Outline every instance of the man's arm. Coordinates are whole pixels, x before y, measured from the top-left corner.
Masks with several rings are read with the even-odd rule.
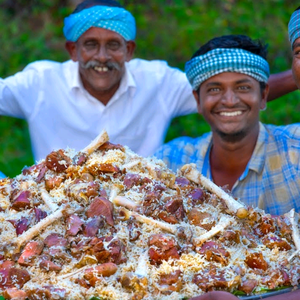
[[[239,300],[239,298],[227,292],[217,291],[213,291],[215,292],[209,292],[204,295],[191,298],[188,300]],[[272,296],[265,299],[269,300],[299,300],[300,298],[300,290],[295,290],[297,291],[281,294],[282,295]]]
[[[269,90],[268,101],[271,101],[284,95],[294,91],[297,90],[297,86],[294,80],[291,69],[287,71],[275,74],[271,74],[269,78],[268,84],[269,84],[270,88]]]

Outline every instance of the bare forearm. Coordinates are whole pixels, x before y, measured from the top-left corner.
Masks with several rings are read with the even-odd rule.
[[[188,299],[191,300],[239,300],[239,298],[227,292],[215,291],[213,292],[209,292],[204,295]],[[297,291],[281,294],[282,295],[272,296],[265,299],[269,300],[299,300],[300,298],[300,290],[295,290]]]
[[[268,101],[271,101],[282,96],[298,89],[295,82],[293,78],[292,72],[293,71],[289,70],[287,71],[275,74],[271,74],[268,83],[270,87],[268,98]]]

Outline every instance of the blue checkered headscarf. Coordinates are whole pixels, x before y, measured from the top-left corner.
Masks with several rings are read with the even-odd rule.
[[[193,90],[197,90],[202,83],[211,77],[224,72],[231,72],[242,73],[250,76],[261,82],[267,82],[270,74],[268,62],[260,56],[242,49],[232,48],[216,48],[202,55],[194,57],[185,64],[185,70],[187,78],[192,86]]]
[[[135,20],[131,13],[123,8],[115,7],[103,6],[97,5],[83,10],[77,13],[73,13],[64,19],[64,26],[63,31],[65,36],[68,41],[77,41],[80,36],[91,27],[98,27],[110,30],[115,32],[121,35],[126,41],[130,40],[134,40],[136,35],[136,29]]]
[[[289,41],[290,39],[291,45],[293,45],[296,39],[300,37],[300,10],[296,10],[292,15],[289,22],[288,27]]]

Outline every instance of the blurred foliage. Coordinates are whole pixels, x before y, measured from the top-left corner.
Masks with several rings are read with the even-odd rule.
[[[291,54],[287,31],[287,25],[291,14],[296,7],[295,1],[289,0],[268,0],[264,1],[236,0],[225,0],[221,1],[213,0],[145,0],[141,1],[131,0],[120,1],[136,18],[138,31],[136,57],[148,59],[162,59],[168,61],[170,65],[182,69],[185,63],[199,47],[213,37],[228,34],[245,34],[255,39],[259,39],[269,44],[269,60],[272,74],[291,68]],[[21,70],[29,63],[36,60],[45,59],[61,61],[68,59],[68,55],[64,48],[64,38],[62,32],[63,20],[75,7],[75,1],[67,0],[0,0],[0,17],[1,39],[0,64],[0,76],[4,78]],[[25,121],[7,117],[0,117],[0,168],[6,175],[13,176],[19,173],[24,165],[30,165],[34,163],[31,153],[29,135]],[[268,104],[268,110],[262,113],[261,118],[265,123],[286,124],[299,121],[298,113],[300,109],[300,93],[296,91]],[[177,118],[173,121],[167,135],[167,140],[183,135],[198,136],[210,129],[200,115],[194,114],[188,116]]]

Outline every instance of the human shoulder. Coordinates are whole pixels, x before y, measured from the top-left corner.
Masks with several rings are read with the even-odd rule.
[[[300,123],[297,123],[293,124],[280,126],[272,125],[264,125],[267,130],[270,136],[271,136],[277,141],[285,141],[290,144],[294,144],[300,147]]]
[[[67,69],[74,68],[78,65],[77,64],[70,60],[64,62],[60,62],[48,60],[40,60],[31,63],[26,66],[23,71],[28,71],[33,70],[40,73],[49,71],[56,72],[61,71]]]
[[[183,76],[185,76],[184,72],[179,69],[178,68],[169,66],[167,62],[162,60],[147,60],[138,58],[134,58],[127,63],[129,70],[136,72],[143,72],[159,74],[166,73],[168,73],[166,72],[180,74]]]
[[[192,137],[184,136],[176,138],[168,142],[162,146],[161,146],[157,152],[158,153],[177,152],[184,152],[186,156],[187,155],[192,155],[195,151],[199,151],[209,143],[211,139],[211,132],[208,132],[199,137],[194,138]]]

